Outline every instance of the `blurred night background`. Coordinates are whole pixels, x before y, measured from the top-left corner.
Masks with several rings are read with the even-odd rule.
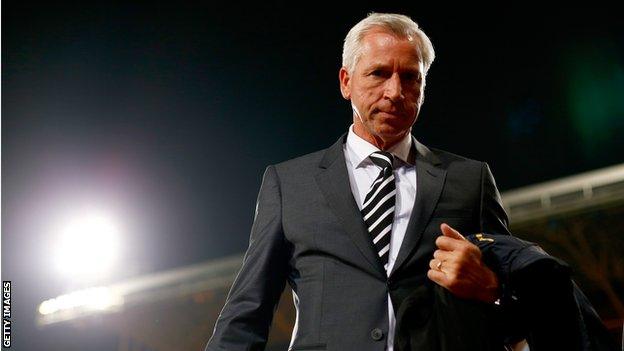
[[[241,5],[217,6],[21,6],[4,1],[2,13],[2,280],[12,280],[14,350],[116,350],[117,342],[87,329],[70,337],[66,329],[36,327],[38,303],[69,291],[107,284],[242,253],[247,246],[257,193],[265,166],[329,146],[350,126],[350,105],[339,95],[338,78],[342,41],[349,28],[370,12],[399,12],[413,17],[430,37],[436,50],[436,59],[428,73],[424,106],[412,133],[424,144],[489,162],[501,192],[624,162],[624,26],[616,11],[582,11],[538,15],[526,9],[431,10],[412,5],[382,7],[366,5],[327,7],[276,4],[253,8]],[[67,224],[79,217],[93,215],[113,227],[117,237],[110,265],[95,273],[67,275],[58,268],[60,236]]]

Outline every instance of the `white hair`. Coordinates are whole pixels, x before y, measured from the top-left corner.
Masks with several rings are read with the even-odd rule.
[[[412,40],[418,38],[417,45],[420,57],[423,63],[425,76],[434,59],[435,55],[432,43],[425,33],[420,29],[417,23],[407,16],[398,14],[376,13],[370,13],[367,17],[352,27],[345,38],[344,43],[342,57],[342,64],[351,75],[361,55],[362,45],[362,40],[367,33],[375,29],[381,29],[397,36],[400,38]]]

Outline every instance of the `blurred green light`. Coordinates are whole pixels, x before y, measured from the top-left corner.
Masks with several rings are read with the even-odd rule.
[[[618,133],[618,129],[623,125],[624,113],[624,70],[619,60],[622,55],[623,48],[619,48],[610,41],[604,39],[587,42],[575,43],[566,53],[564,58],[565,90],[568,104],[567,108],[574,128],[580,138],[582,150],[589,156],[595,152],[601,150],[614,138],[622,137]]]

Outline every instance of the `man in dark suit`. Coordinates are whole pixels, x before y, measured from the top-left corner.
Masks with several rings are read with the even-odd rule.
[[[258,200],[248,250],[205,350],[263,350],[276,305],[287,281],[292,289],[297,314],[290,350],[390,350],[394,349],[395,310],[406,296],[424,284],[438,284],[459,298],[477,301],[485,307],[493,304],[500,294],[498,278],[483,262],[479,249],[464,239],[462,234],[482,232],[508,234],[507,221],[493,178],[487,164],[424,146],[409,134],[423,102],[426,73],[434,59],[433,46],[419,26],[406,16],[391,14],[371,14],[351,29],[345,40],[342,67],[339,74],[341,93],[353,106],[353,123],[348,132],[329,148],[266,168]]]

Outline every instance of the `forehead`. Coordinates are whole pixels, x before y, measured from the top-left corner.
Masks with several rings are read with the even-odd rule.
[[[417,39],[418,38],[401,38],[395,34],[380,30],[375,30],[366,33],[361,42],[360,62],[367,64],[378,63],[387,63],[397,61],[403,64],[418,65],[422,62]]]

